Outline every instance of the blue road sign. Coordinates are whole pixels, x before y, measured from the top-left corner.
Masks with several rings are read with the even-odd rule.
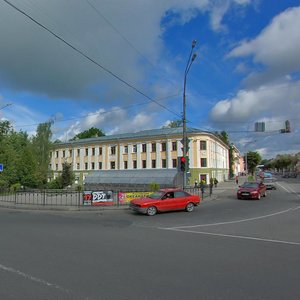
[[[0,172],[4,171],[3,170],[3,164],[0,164]]]

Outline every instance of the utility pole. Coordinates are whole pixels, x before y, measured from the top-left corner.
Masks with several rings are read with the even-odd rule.
[[[182,142],[183,146],[183,157],[186,158],[187,154],[187,146],[188,140],[187,136],[186,119],[186,86],[187,76],[193,62],[196,58],[198,54],[194,53],[193,52],[197,42],[198,41],[194,40],[192,42],[191,49],[187,64],[185,69],[184,78],[183,98],[183,115],[182,119],[183,127],[183,138]],[[187,180],[187,167],[183,172],[183,189],[185,188]]]

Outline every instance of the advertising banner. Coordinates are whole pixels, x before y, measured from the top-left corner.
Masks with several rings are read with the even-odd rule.
[[[83,205],[89,205],[93,206],[102,205],[112,205],[113,203],[113,192],[111,191],[84,191],[83,194]]]
[[[122,203],[128,203],[132,200],[136,198],[146,197],[154,192],[119,192],[118,197],[119,202]]]

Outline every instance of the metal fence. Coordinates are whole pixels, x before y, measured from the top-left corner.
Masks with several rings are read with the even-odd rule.
[[[89,191],[91,196],[87,199],[85,192],[73,190],[49,190],[45,189],[43,190],[20,190],[12,192],[13,191],[0,191],[0,203],[14,205],[46,206],[66,207],[101,206],[125,206],[129,204],[130,200],[122,200],[122,195],[130,194],[133,199],[141,196],[142,192],[122,191]],[[184,189],[189,193],[198,195],[202,197],[204,196],[199,188],[188,188]],[[102,200],[98,193],[102,193],[106,195]],[[98,199],[95,198],[95,193],[98,197]]]

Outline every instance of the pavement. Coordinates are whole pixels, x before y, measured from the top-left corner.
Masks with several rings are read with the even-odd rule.
[[[115,206],[66,206],[56,205],[46,206],[40,205],[20,204],[16,204],[13,202],[4,202],[0,197],[0,208],[18,209],[33,210],[47,210],[51,211],[55,210],[60,211],[94,211],[112,209],[127,209],[128,207],[127,205]],[[242,184],[246,180],[242,178],[239,183],[240,184],[236,184],[235,180],[228,180],[224,182],[219,182],[216,188],[214,185],[211,196],[209,193],[209,188],[205,188],[204,194],[201,200],[204,202],[216,200],[221,199],[223,195],[232,194],[232,192],[237,190],[238,185]]]

